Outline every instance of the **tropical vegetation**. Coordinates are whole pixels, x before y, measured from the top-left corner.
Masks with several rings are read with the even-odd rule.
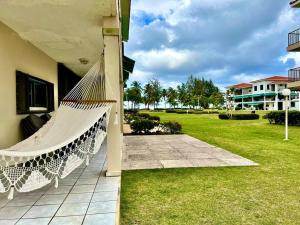
[[[124,100],[130,103],[129,108],[134,109],[139,107],[142,102],[148,110],[152,105],[154,109],[158,108],[160,103],[164,102],[164,108],[167,108],[168,103],[169,108],[173,108],[178,107],[183,108],[208,108],[210,104],[215,107],[221,107],[224,103],[224,95],[216,85],[210,80],[201,79],[193,76],[190,76],[186,82],[179,85],[175,88],[171,87],[163,88],[159,81],[156,79],[151,80],[143,86],[140,82],[134,81],[129,87],[125,89]]]

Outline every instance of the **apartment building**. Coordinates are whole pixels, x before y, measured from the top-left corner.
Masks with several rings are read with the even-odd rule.
[[[293,31],[288,34],[288,44],[287,51],[290,52],[300,52],[300,28]],[[289,70],[288,77],[289,78],[288,87],[289,89],[294,90],[300,91],[300,68],[298,67],[299,68],[294,68]],[[290,6],[293,8],[300,8],[300,0],[294,0],[290,2]]]
[[[288,77],[284,76],[273,76],[246,83],[242,83],[234,85],[227,87],[227,92],[231,94],[227,100],[237,109],[245,109],[268,110],[282,110],[285,108],[284,97],[282,94],[283,89],[287,88],[288,82]],[[291,110],[300,110],[299,100],[297,91],[292,91],[291,93],[289,106]]]

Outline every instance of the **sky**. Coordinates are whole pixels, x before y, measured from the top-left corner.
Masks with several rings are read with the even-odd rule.
[[[130,76],[128,84],[135,80],[139,81],[143,84],[154,78],[159,80],[163,87],[175,87],[182,82],[186,81],[190,74],[200,78],[210,79],[222,89],[228,85],[255,80],[266,76],[281,75],[286,76],[289,69],[300,65],[300,53],[286,53],[288,33],[300,27],[300,10],[290,8],[287,0],[189,0],[132,0],[131,11],[130,38],[125,45],[125,54],[136,61],[134,72]]]

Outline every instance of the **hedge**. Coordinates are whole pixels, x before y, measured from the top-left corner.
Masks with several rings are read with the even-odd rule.
[[[284,124],[285,122],[285,111],[273,111],[271,112],[270,112],[263,117],[264,118],[269,120],[270,124]],[[299,126],[300,124],[300,112],[298,111],[289,111],[288,113],[289,125],[295,126]]]
[[[256,120],[260,118],[258,114],[232,114],[232,116],[228,115],[230,114],[226,114],[222,113],[224,114],[219,114],[219,119],[226,120],[230,120],[228,119],[235,120]]]
[[[219,112],[217,111],[203,111],[199,110],[187,109],[168,109],[167,108],[166,113],[170,113],[185,114],[219,114]]]

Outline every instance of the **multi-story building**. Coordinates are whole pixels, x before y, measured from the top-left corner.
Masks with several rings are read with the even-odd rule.
[[[300,28],[298,29],[293,31],[288,34],[288,44],[287,51],[290,52],[300,52]],[[300,91],[300,68],[298,67],[299,68],[294,68],[289,70],[289,74],[288,75],[289,79],[288,86],[291,90],[295,90]],[[300,8],[300,0],[294,0],[290,2],[290,6],[293,8]]]
[[[288,77],[282,76],[273,76],[262,79],[253,81],[249,83],[244,83],[233,85],[226,88],[229,90],[230,96],[228,99],[235,108],[244,109],[272,110],[281,110],[285,108],[284,97],[281,93],[283,89],[287,88],[288,81]],[[297,98],[297,94],[294,90],[291,94],[290,99],[291,99],[289,107],[294,110],[299,109],[300,106]]]

